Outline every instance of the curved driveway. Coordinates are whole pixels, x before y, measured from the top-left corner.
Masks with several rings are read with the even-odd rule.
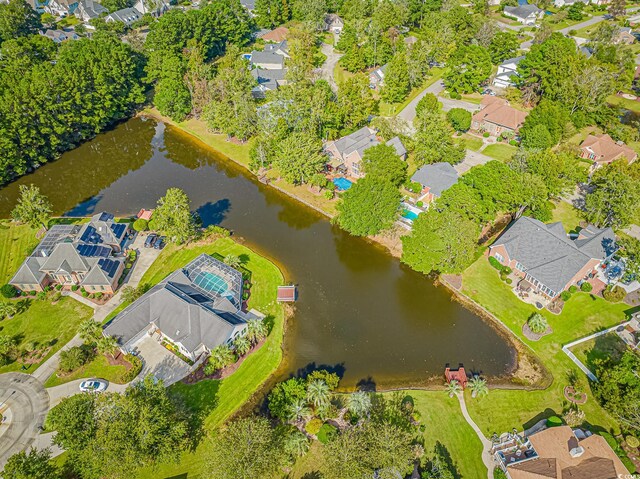
[[[49,397],[41,382],[30,375],[18,373],[9,373],[0,375],[0,411],[4,411],[8,418],[7,424],[0,425],[0,471],[4,466],[8,458],[19,451],[27,449],[34,441],[39,433],[49,407]]]

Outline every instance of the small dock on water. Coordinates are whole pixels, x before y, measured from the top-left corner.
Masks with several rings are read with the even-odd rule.
[[[297,299],[297,287],[294,285],[287,285],[285,286],[278,286],[277,295],[277,302],[295,302]]]

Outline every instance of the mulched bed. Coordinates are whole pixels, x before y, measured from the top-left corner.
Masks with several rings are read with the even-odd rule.
[[[545,307],[552,313],[558,315],[561,313],[564,306],[564,301],[563,301],[559,298],[558,298],[552,302]]]
[[[532,341],[538,341],[543,337],[552,333],[553,331],[551,327],[547,325],[547,329],[542,333],[536,333],[531,330],[527,322],[525,322],[522,327],[522,332],[524,336],[528,339]]]
[[[632,448],[628,446],[624,440],[620,437],[617,438],[621,440],[621,446],[627,455],[630,460],[632,461],[636,468],[636,470],[640,470],[640,452],[639,448]]]
[[[246,358],[263,345],[266,339],[261,341],[251,348],[247,354],[241,357],[233,364],[215,372],[214,374],[208,375],[205,374],[204,369],[206,362],[203,363],[198,369],[182,379],[182,382],[186,384],[194,384],[200,381],[207,379],[219,380],[227,377],[234,373],[240,366]]]
[[[109,365],[114,366],[120,365],[125,367],[127,371],[131,369],[133,366],[130,362],[125,359],[124,355],[120,352],[116,355],[115,359],[112,355],[109,354],[105,355],[106,358],[109,364]]]
[[[35,364],[41,361],[43,357],[45,357],[50,351],[51,347],[48,347],[42,350],[37,350],[27,353],[20,357],[19,361],[23,364],[29,364],[27,365]]]
[[[563,393],[565,398],[570,402],[580,405],[587,403],[587,394],[583,392],[576,392],[572,386],[565,386]]]

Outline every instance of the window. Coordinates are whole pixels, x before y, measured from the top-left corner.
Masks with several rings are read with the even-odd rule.
[[[494,256],[498,261],[503,262],[504,262],[504,257],[498,253],[494,253]]]
[[[520,271],[525,271],[525,269],[523,265],[521,263],[517,262],[516,263],[515,267]]]

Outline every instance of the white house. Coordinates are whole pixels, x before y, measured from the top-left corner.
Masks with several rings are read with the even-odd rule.
[[[118,21],[123,23],[128,26],[132,24],[142,18],[142,13],[134,8],[123,8],[125,9],[118,10],[106,16],[105,19],[106,22],[114,22]]]
[[[85,22],[95,18],[99,18],[103,14],[108,13],[108,10],[99,3],[92,0],[81,0],[79,3],[77,8],[74,13],[76,17]]]
[[[502,64],[498,65],[498,69],[493,81],[493,85],[500,88],[505,88],[516,85],[512,78],[517,76],[517,66],[520,61],[525,57],[523,56],[517,57],[505,60]]]
[[[558,8],[561,8],[566,6],[570,6],[576,3],[583,3],[587,6],[590,2],[590,0],[554,0],[554,6]]]
[[[169,0],[139,0],[134,4],[133,8],[139,12],[143,15],[148,13],[155,17],[158,17],[165,13],[169,8]]]
[[[336,34],[340,34],[344,26],[344,22],[341,17],[336,14],[326,14],[324,21],[324,30],[329,31]]]
[[[512,18],[525,25],[533,25],[544,15],[544,11],[532,4],[524,4],[516,7],[506,6],[504,8],[504,14]]]

